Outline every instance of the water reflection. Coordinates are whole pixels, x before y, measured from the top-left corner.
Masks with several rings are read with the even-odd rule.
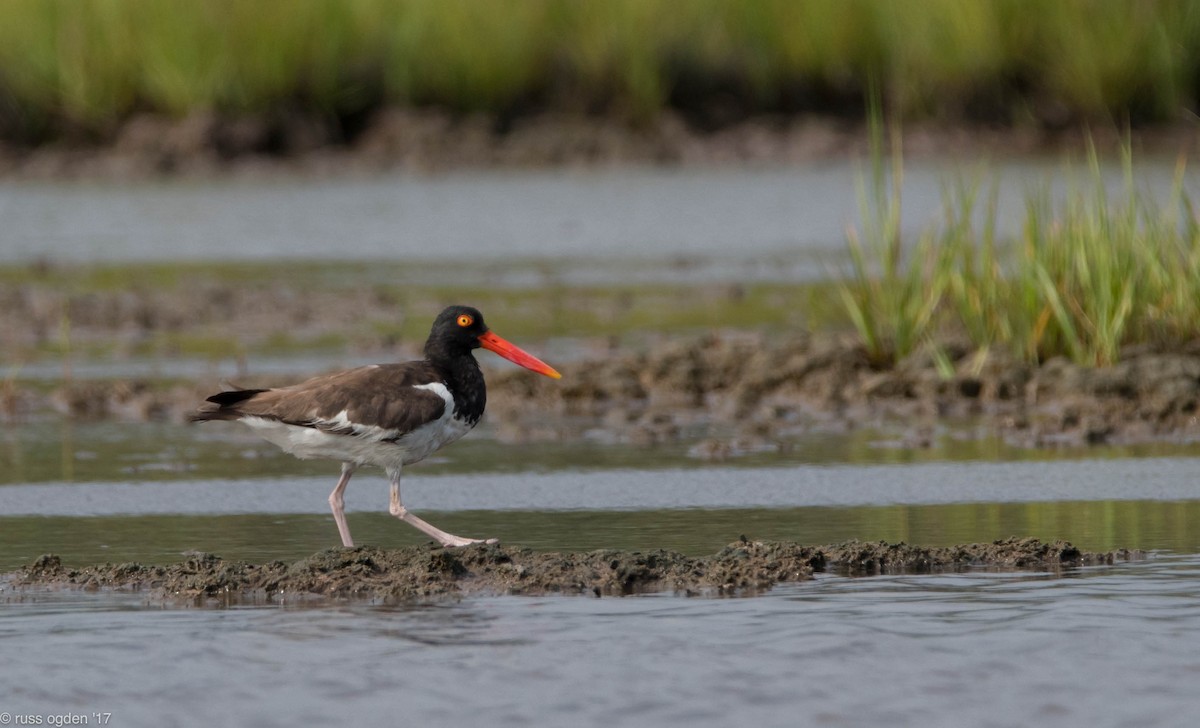
[[[1200,455],[1200,445],[1162,442],[1127,446],[1093,446],[1082,448],[1034,449],[1012,447],[996,437],[963,438],[948,433],[922,448],[896,447],[888,432],[866,427],[847,432],[804,432],[779,443],[779,449],[712,463],[688,454],[696,441],[683,441],[655,446],[613,445],[580,438],[563,442],[510,443],[497,440],[493,429],[486,422],[470,436],[421,463],[413,472],[424,474],[479,473],[541,473],[563,471],[702,469],[716,465],[747,468],[807,464],[901,465],[937,462],[1006,462],[1117,459]],[[298,461],[240,427],[208,428],[171,423],[75,422],[66,418],[55,417],[0,427],[0,485],[52,482],[136,482],[202,479],[327,475],[333,480],[337,473],[336,464]]]
[[[637,550],[672,549],[695,555],[712,553],[743,536],[763,540],[792,540],[816,544],[852,539],[898,541],[934,546],[993,540],[1010,536],[1032,536],[1046,540],[1065,539],[1086,550],[1108,550],[1122,547],[1200,553],[1200,531],[1191,526],[1200,519],[1200,500],[1190,501],[1107,501],[834,507],[605,511],[457,511],[427,514],[451,531],[498,537],[505,543],[541,550],[586,550],[612,548]],[[250,561],[295,560],[336,545],[336,533],[330,517],[313,515],[229,515],[225,516],[51,517],[0,518],[0,570],[12,570],[47,552],[59,553],[67,564],[136,561],[165,563],[178,560],[183,552],[197,550]],[[359,543],[392,547],[424,542],[417,533],[385,514],[359,513],[347,516]]]

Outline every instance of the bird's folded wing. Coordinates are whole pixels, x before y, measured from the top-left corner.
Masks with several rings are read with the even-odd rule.
[[[422,425],[440,418],[445,412],[448,402],[435,392],[421,386],[440,381],[439,373],[426,362],[410,362],[402,364],[374,365],[318,376],[296,385],[259,392],[233,405],[240,416],[261,417],[295,425],[316,428],[333,434],[356,435],[372,434],[389,439],[398,438]]]

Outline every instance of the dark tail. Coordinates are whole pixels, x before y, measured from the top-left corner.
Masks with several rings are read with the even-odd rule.
[[[196,412],[188,416],[189,421],[196,422],[214,420],[235,420],[241,417],[242,413],[238,405],[267,390],[263,389],[245,389],[220,392],[207,398],[205,403]]]

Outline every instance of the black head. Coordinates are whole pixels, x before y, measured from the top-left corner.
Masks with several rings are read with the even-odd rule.
[[[458,305],[452,305],[443,310],[435,320],[425,346],[426,357],[451,356],[465,354],[481,346],[479,337],[488,332],[481,313],[473,307]]]
[[[469,357],[472,350],[482,347],[529,370],[557,379],[562,376],[547,364],[490,331],[484,321],[481,313],[473,307],[457,305],[446,308],[435,320],[429,337],[425,345],[425,357],[433,362],[454,360],[464,356]]]

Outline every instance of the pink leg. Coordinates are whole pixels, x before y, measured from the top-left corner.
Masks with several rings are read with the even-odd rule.
[[[399,468],[393,469],[388,468],[387,473],[391,484],[391,488],[389,512],[394,516],[411,525],[438,542],[444,547],[455,547],[478,543],[484,543],[493,544],[498,543],[498,539],[471,539],[459,537],[440,530],[409,512],[401,503],[399,485],[401,472]]]
[[[343,493],[349,481],[357,466],[352,463],[346,462],[342,464],[341,475],[334,489],[329,496],[329,502],[344,547],[350,547],[354,546],[344,514],[344,504]]]

